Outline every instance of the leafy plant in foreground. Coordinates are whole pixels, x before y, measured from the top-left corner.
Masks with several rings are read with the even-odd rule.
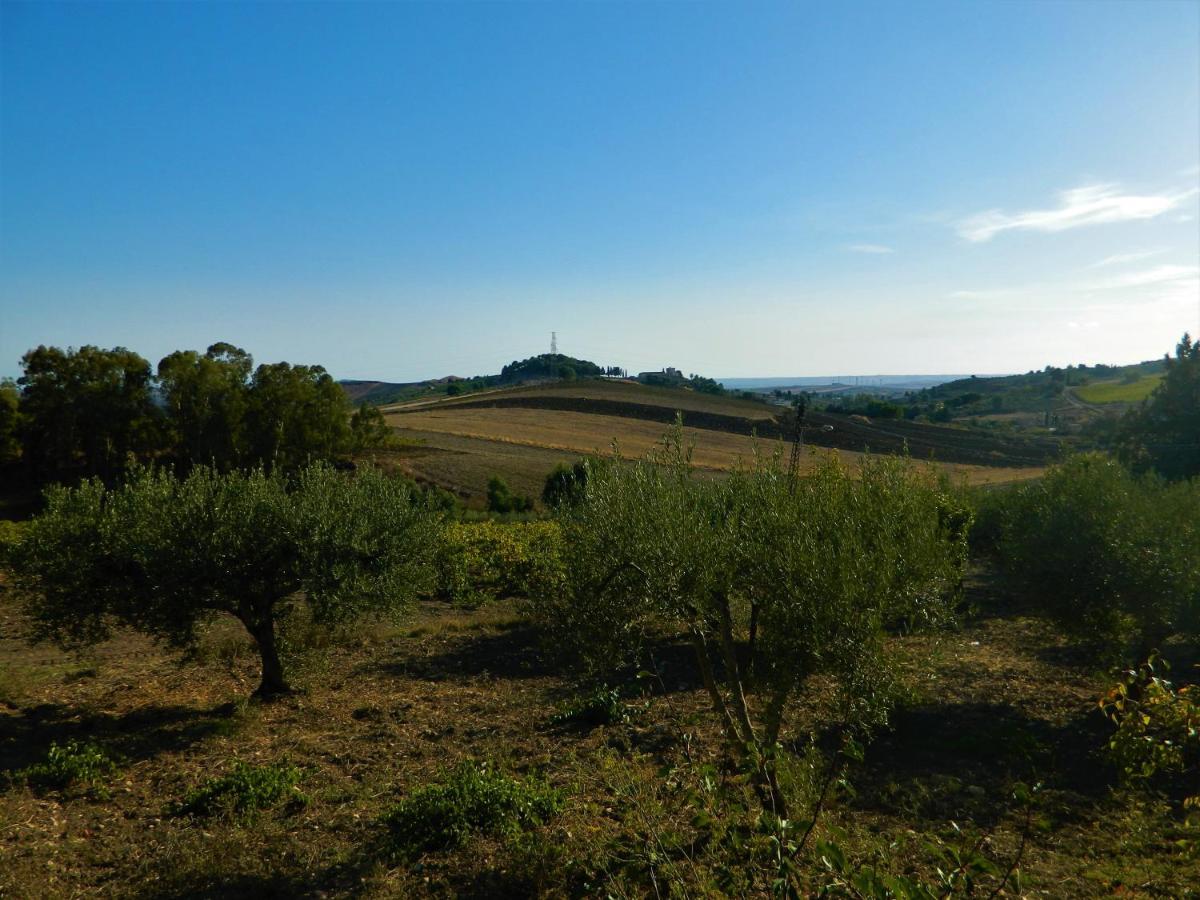
[[[445,850],[462,846],[474,833],[508,837],[542,824],[561,811],[563,804],[561,792],[534,778],[519,780],[496,771],[486,763],[464,762],[454,769],[440,782],[418,789],[389,811],[383,819],[388,829],[388,843],[392,853],[401,858],[415,858],[426,852]]]
[[[238,818],[251,816],[258,811],[279,806],[287,802],[304,804],[307,800],[297,787],[303,773],[299,768],[284,763],[256,766],[238,761],[228,775],[211,779],[188,793],[172,810],[175,815],[213,816],[222,815]]]
[[[633,716],[634,710],[624,702],[620,688],[611,688],[604,684],[600,684],[589,691],[576,695],[550,717],[551,724],[558,725],[575,722],[590,725],[607,725],[629,722]]]
[[[1195,781],[1200,770],[1200,697],[1192,685],[1177,688],[1164,677],[1169,666],[1159,657],[1152,655],[1145,663],[1123,673],[1122,679],[1099,701],[1100,708],[1117,727],[1108,745],[1109,756],[1125,779],[1143,783],[1162,775],[1181,775],[1192,780],[1190,790],[1196,792],[1184,800],[1185,807],[1200,810],[1200,785]]]
[[[43,762],[34,764],[16,773],[16,780],[25,782],[38,789],[50,789],[61,790],[72,787],[82,786],[103,797],[107,792],[104,783],[117,769],[117,762],[104,749],[92,742],[82,742],[72,739],[64,744],[52,743]]]

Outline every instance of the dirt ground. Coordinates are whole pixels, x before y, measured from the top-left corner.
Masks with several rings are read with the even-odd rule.
[[[468,612],[430,601],[402,625],[364,627],[345,645],[307,653],[296,675],[303,692],[271,704],[247,701],[257,677],[256,658],[232,622],[216,623],[191,662],[128,633],[80,656],[25,643],[26,624],[9,603],[0,603],[0,772],[12,775],[70,738],[93,740],[122,759],[107,796],[35,790],[14,782],[0,793],[0,895],[15,897],[134,896],[486,896],[578,895],[651,896],[671,875],[667,860],[640,860],[646,837],[675,817],[661,774],[668,766],[683,783],[705,762],[719,763],[722,748],[688,654],[671,644],[657,651],[661,680],[629,700],[636,713],[629,723],[593,727],[552,725],[551,716],[572,693],[572,685],[545,656],[534,628],[509,604],[493,604]],[[857,852],[883,852],[899,866],[922,871],[921,835],[976,829],[998,859],[1011,857],[1025,828],[1009,797],[1015,781],[1044,784],[1021,867],[1024,896],[1188,896],[1200,882],[1196,847],[1164,797],[1121,790],[1098,752],[1108,729],[1095,705],[1110,676],[1088,668],[1042,622],[1002,609],[977,585],[982,611],[948,634],[893,639],[892,648],[905,669],[911,697],[848,777],[853,790],[837,795],[819,828],[845,828],[845,844]],[[512,773],[539,772],[565,793],[565,810],[524,845],[478,837],[462,849],[399,865],[379,851],[385,809],[462,759],[487,760]],[[265,811],[249,822],[172,817],[169,806],[207,778],[225,774],[237,762],[288,762],[304,770],[302,808]],[[820,696],[801,697],[786,737],[792,742],[821,727]]]

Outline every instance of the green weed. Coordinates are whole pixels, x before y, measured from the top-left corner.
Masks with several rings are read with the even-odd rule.
[[[443,781],[418,789],[389,811],[383,819],[389,830],[388,841],[390,851],[398,858],[411,859],[428,852],[452,849],[462,846],[474,834],[510,837],[543,823],[561,811],[563,803],[562,793],[538,779],[516,779],[496,771],[486,763],[467,762],[452,770]]]
[[[64,790],[71,787],[83,787],[97,796],[107,796],[105,781],[118,767],[116,760],[103,749],[92,742],[81,742],[73,739],[64,744],[52,743],[44,761],[30,766],[16,773],[16,779],[38,789]]]
[[[297,786],[303,774],[300,768],[282,763],[260,766],[237,762],[230,774],[223,777],[210,779],[186,795],[172,810],[174,815],[213,816],[225,816],[233,818],[248,818],[260,810],[277,807],[286,802],[303,805],[308,799],[298,790]]]

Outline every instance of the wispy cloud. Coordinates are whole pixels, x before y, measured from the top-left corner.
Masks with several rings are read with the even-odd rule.
[[[1089,268],[1099,268],[1133,262],[1159,255],[1167,251],[1161,248],[1158,249],[1112,255],[1092,264]]]
[[[974,215],[960,222],[958,226],[959,235],[972,242],[986,242],[1003,231],[1026,230],[1054,233],[1084,226],[1154,218],[1170,210],[1200,191],[1194,188],[1177,194],[1139,195],[1123,193],[1116,184],[1097,184],[1060,192],[1058,208],[1007,213],[1000,210],[991,210]]]
[[[877,244],[855,244],[849,245],[846,249],[852,252],[867,254],[890,254],[895,252],[894,248],[885,245]]]
[[[1200,266],[1166,264],[1146,269],[1125,273],[1106,280],[1080,286],[1084,290],[1110,290],[1170,283],[1186,283],[1195,281],[1200,274]]]

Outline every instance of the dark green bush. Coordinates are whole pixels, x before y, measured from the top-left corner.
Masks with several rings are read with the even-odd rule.
[[[391,852],[398,858],[413,859],[424,853],[456,848],[463,845],[474,833],[506,837],[542,824],[561,811],[563,804],[561,792],[534,778],[519,780],[496,771],[486,763],[466,762],[449,772],[443,781],[418,789],[389,811],[383,819],[389,830],[387,840]]]
[[[1094,645],[1098,653],[1119,655],[1130,638],[1138,639],[1141,656],[1174,633],[1196,634],[1200,616],[1200,481],[1168,483],[1152,476],[1136,477],[1114,460],[1098,454],[1079,455],[1050,470],[1041,480],[995,495],[985,517],[996,534],[996,550],[1002,571],[1014,591],[1059,622],[1066,631]]]
[[[186,795],[173,809],[173,814],[204,817],[220,815],[236,818],[246,818],[261,810],[276,807],[286,803],[304,804],[307,800],[297,787],[303,773],[299,768],[284,763],[256,766],[238,761],[234,766],[230,774],[222,777],[210,779]]]

